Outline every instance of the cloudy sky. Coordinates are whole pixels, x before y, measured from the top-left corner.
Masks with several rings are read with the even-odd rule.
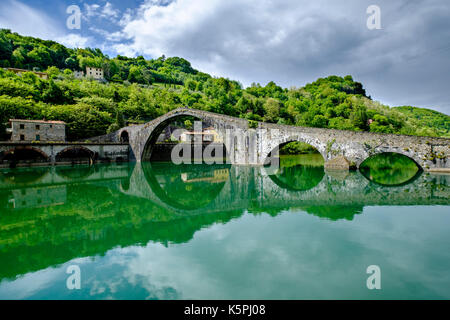
[[[55,40],[71,47],[98,47],[111,56],[119,54],[130,56],[142,55],[149,59],[163,55],[184,57],[196,68],[214,75],[227,77],[240,81],[245,87],[256,81],[264,85],[271,80],[284,87],[302,86],[324,76],[350,74],[364,85],[367,91],[374,99],[393,106],[410,105],[430,108],[450,114],[450,4],[446,0],[283,0],[64,0],[2,0],[0,4],[0,27],[6,27],[22,34]],[[69,16],[66,11],[70,5],[79,5],[82,16],[80,29],[67,29],[66,22]],[[381,10],[381,29],[370,30],[367,26],[369,15],[366,8],[376,4]]]

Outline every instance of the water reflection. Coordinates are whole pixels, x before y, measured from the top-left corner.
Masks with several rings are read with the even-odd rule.
[[[74,170],[73,167],[67,167],[63,166],[61,167],[55,167],[55,173],[59,175],[64,178],[73,179],[87,178],[88,177],[92,174],[95,169],[95,167],[91,166],[76,166],[77,170]]]
[[[318,185],[323,178],[325,173],[323,167],[311,167],[299,165],[295,165],[297,166],[285,167],[282,166],[275,174],[270,175],[271,179],[279,186],[286,189],[299,191],[303,191],[311,189]]]
[[[205,164],[195,165],[184,165],[174,166],[167,163],[156,162],[152,163],[148,162],[142,164],[142,169],[149,184],[153,192],[157,194],[160,199],[170,205],[182,209],[189,210],[202,208],[215,199],[221,191],[230,174],[230,165],[218,166],[210,166]]]
[[[329,221],[354,221],[356,216],[362,216],[366,206],[412,206],[449,205],[450,185],[450,176],[424,174],[408,184],[393,188],[372,183],[357,172],[340,175],[324,172],[322,168],[297,165],[282,168],[270,176],[263,167],[219,166],[175,166],[168,164],[153,164],[141,164],[103,165],[88,167],[34,169],[38,178],[26,179],[28,174],[33,177],[32,169],[20,169],[1,171],[0,179],[0,281],[62,264],[76,258],[102,256],[114,248],[124,248],[158,243],[165,247],[191,242],[198,231],[225,224],[234,219],[241,221],[248,211],[253,217],[268,213],[275,217],[288,210],[303,213],[318,221],[317,217]]]
[[[0,182],[6,185],[10,183],[11,184],[23,183],[26,184],[32,183],[36,183],[44,176],[49,172],[50,168],[48,167],[40,167],[38,168],[24,168],[20,170],[8,170],[0,171]]]
[[[360,170],[363,175],[370,180],[378,184],[388,186],[399,186],[413,182],[416,179],[422,174],[422,170],[418,166],[413,160],[403,155],[394,153],[382,153],[369,158],[362,163],[360,167]]]

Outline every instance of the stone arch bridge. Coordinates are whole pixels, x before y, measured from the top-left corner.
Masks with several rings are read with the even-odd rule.
[[[111,134],[99,137],[102,141],[117,142],[129,142],[130,148],[130,160],[142,161],[149,160],[153,146],[160,134],[167,125],[178,118],[190,116],[198,119],[208,126],[214,127],[221,137],[226,148],[229,163],[239,165],[261,165],[265,163],[272,151],[280,145],[293,141],[299,141],[307,143],[316,148],[324,158],[326,168],[345,168],[351,165],[358,167],[367,158],[377,154],[390,152],[402,154],[412,159],[424,170],[444,170],[449,169],[450,139],[444,138],[424,137],[338,130],[282,125],[259,122],[253,127],[248,120],[189,108],[178,108],[145,124],[125,127]]]
[[[121,143],[95,143],[63,142],[59,143],[47,142],[32,143],[28,142],[2,142],[0,145],[0,164],[7,163],[12,158],[19,153],[25,154],[29,156],[33,156],[40,159],[43,164],[56,164],[61,161],[64,162],[64,157],[70,157],[70,152],[81,152],[84,157],[89,158],[93,161],[100,160],[116,161],[123,160],[121,161],[128,160],[129,150],[129,145]]]

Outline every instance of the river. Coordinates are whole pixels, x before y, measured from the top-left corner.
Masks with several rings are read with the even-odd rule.
[[[450,176],[413,172],[407,182],[404,174],[379,172],[325,172],[322,166],[315,165],[314,154],[299,162],[289,159],[278,171],[260,167],[218,165],[177,166],[165,163],[133,163],[86,166],[8,169],[0,171],[0,299],[419,299],[450,299]],[[381,289],[368,289],[368,266],[378,266]],[[80,288],[69,289],[68,281],[74,265],[78,272]],[[380,176],[379,182],[369,180]]]

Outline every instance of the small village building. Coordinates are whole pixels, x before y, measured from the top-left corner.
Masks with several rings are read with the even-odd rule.
[[[30,70],[15,68],[6,68],[6,70],[13,72],[18,75],[20,76],[23,73],[27,72],[31,72],[38,76],[39,78],[47,80],[48,78],[48,74],[44,72],[39,72]]]
[[[103,80],[104,78],[104,72],[102,68],[90,67],[86,67],[86,77],[91,77],[97,80]]]
[[[61,121],[30,120],[14,119],[9,120],[10,127],[6,131],[11,134],[10,140],[16,142],[22,141],[27,142],[39,141],[46,142],[52,141],[53,142],[64,142],[66,138],[65,128],[66,126],[65,122]]]
[[[84,77],[84,72],[82,71],[75,70],[73,73],[74,77],[79,79]]]
[[[180,136],[180,141],[183,142],[195,142],[193,141],[202,142],[222,142],[222,140],[216,130],[212,127],[209,127],[204,129],[203,128],[202,132],[189,131],[183,132]]]

